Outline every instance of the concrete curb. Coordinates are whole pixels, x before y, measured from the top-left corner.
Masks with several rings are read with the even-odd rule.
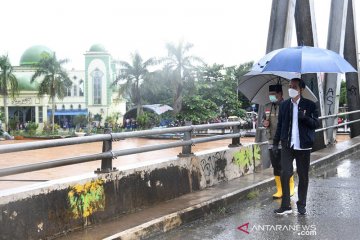
[[[240,189],[224,195],[220,197],[209,200],[170,214],[161,217],[137,226],[115,234],[103,239],[107,240],[118,239],[124,240],[137,239],[141,239],[155,235],[161,232],[166,232],[175,228],[181,225],[202,217],[206,214],[215,209],[226,206],[238,200],[247,196],[251,191],[262,190],[273,187],[273,177],[269,177],[261,181],[252,185]],[[311,161],[310,170],[313,171],[333,163],[350,155],[359,150],[360,150],[360,142],[356,142],[344,150],[332,153],[329,155]]]

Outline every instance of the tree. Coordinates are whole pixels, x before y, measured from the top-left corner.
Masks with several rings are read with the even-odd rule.
[[[150,76],[150,80],[144,82],[141,86],[141,93],[144,103],[149,104],[161,104],[172,105],[173,101],[173,90],[171,82],[171,79],[174,79],[175,74],[169,67],[165,66],[162,70],[156,71]]]
[[[119,95],[126,94],[130,97],[131,101],[137,105],[137,115],[141,115],[141,104],[142,106],[141,96],[140,85],[145,81],[149,79],[150,72],[149,72],[148,68],[153,65],[157,63],[153,57],[149,59],[144,62],[142,58],[139,53],[135,52],[135,53],[131,55],[131,63],[124,61],[120,61],[116,62],[121,66],[119,73],[112,85],[116,85],[116,84],[120,83]],[[125,83],[121,83],[122,79],[126,81]]]
[[[36,71],[31,79],[31,84],[39,77],[43,77],[39,86],[38,93],[39,96],[42,96],[46,94],[50,96],[52,107],[51,121],[52,123],[52,132],[54,132],[54,128],[55,126],[54,122],[55,116],[55,98],[62,99],[65,97],[67,88],[71,87],[72,83],[67,73],[63,68],[62,65],[68,62],[68,59],[58,60],[54,52],[52,55],[44,52],[40,61],[35,65]]]
[[[197,95],[194,95],[190,96],[185,96],[184,99],[181,114],[177,115],[179,120],[188,121],[192,121],[193,124],[198,124],[205,123],[217,117],[218,115],[218,108],[216,104],[210,100],[208,99],[203,99],[201,96]]]
[[[16,76],[11,72],[13,72],[13,68],[9,60],[7,55],[4,55],[0,57],[0,71],[1,69],[0,78],[0,90],[1,95],[3,95],[4,106],[5,128],[7,131],[8,127],[8,122],[9,118],[7,108],[7,101],[9,94],[12,98],[13,97],[17,94],[19,90],[18,83]]]
[[[211,66],[207,65],[202,68],[198,75],[198,94],[204,99],[210,100],[216,104],[221,111],[222,115],[227,116],[235,115],[240,116],[244,114],[242,108],[245,108],[250,105],[247,99],[241,99],[237,93],[237,89],[238,79],[250,69],[250,63],[246,63],[239,66],[225,67],[223,65],[215,64]]]
[[[346,81],[343,81],[342,79],[341,83],[340,94],[340,98],[339,105],[341,106],[345,106],[343,105],[347,104],[347,94]]]
[[[175,71],[176,75],[173,80],[174,92],[173,104],[174,114],[180,113],[182,106],[183,92],[184,86],[184,82],[191,78],[192,72],[195,69],[194,62],[198,62],[203,63],[201,59],[195,56],[189,55],[187,54],[194,45],[180,41],[178,45],[171,43],[165,44],[168,52],[168,57],[163,59],[166,63],[168,67]]]

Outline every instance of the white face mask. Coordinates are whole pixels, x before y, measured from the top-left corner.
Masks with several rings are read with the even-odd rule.
[[[297,90],[290,88],[288,90],[290,98],[294,98],[299,95],[299,92]]]
[[[277,99],[275,95],[269,95],[269,98],[270,102],[275,103],[273,102],[277,102]]]

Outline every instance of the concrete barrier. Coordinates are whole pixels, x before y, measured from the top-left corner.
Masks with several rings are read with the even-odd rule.
[[[0,192],[0,239],[42,239],[59,235],[132,212],[194,191],[202,190],[213,185],[252,173],[262,165],[261,152],[264,147],[254,144],[255,145],[242,146],[234,148],[221,148],[199,153],[193,156],[183,158],[161,159],[120,168],[119,171],[106,174],[98,174],[91,173],[70,178],[61,179]]]

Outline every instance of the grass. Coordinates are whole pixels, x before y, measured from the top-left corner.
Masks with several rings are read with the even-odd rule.
[[[249,192],[246,197],[249,201],[250,200],[254,199],[259,196],[259,190],[253,190]]]

